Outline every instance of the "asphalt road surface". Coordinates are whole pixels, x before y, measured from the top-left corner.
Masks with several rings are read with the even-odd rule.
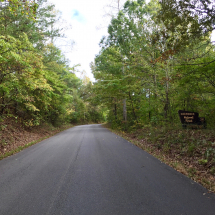
[[[194,182],[127,141],[99,125],[84,125],[69,129],[39,143],[17,154],[0,161],[0,215],[78,215],[135,215],[139,214],[144,215],[183,215],[187,214],[192,215],[215,215],[215,195],[210,193],[200,185]]]

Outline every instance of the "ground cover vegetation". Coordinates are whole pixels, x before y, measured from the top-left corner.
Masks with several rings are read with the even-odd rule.
[[[117,15],[112,17],[111,23],[108,28],[108,35],[100,40],[101,49],[91,66],[95,78],[94,91],[99,102],[107,107],[107,120],[112,129],[117,130],[141,147],[160,157],[166,158],[166,162],[175,167],[178,163],[185,168],[182,172],[195,179],[211,190],[215,191],[215,172],[215,141],[214,137],[215,113],[215,51],[214,41],[211,41],[211,34],[214,29],[214,14],[215,2],[208,0],[203,1],[197,0],[179,0],[151,1],[147,4],[144,0],[127,1]],[[200,116],[205,117],[207,122],[207,129],[200,129],[193,127],[183,130],[179,119],[178,110],[182,110],[198,112]]]
[[[44,124],[57,127],[63,124],[74,123],[80,123],[99,122],[104,119],[103,106],[96,104],[93,93],[91,92],[92,84],[87,77],[80,79],[74,74],[78,69],[76,65],[72,67],[59,48],[55,45],[55,41],[60,38],[64,38],[62,26],[58,28],[58,24],[61,20],[60,14],[56,9],[54,5],[49,3],[45,0],[30,1],[6,0],[0,0],[0,147],[2,152],[11,148],[10,144],[14,144],[10,140],[7,134],[9,127],[13,130],[13,126],[7,126],[11,124],[11,119],[16,124],[28,130]]]

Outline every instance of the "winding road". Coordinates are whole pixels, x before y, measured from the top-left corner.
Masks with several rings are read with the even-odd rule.
[[[100,125],[84,125],[71,128],[24,150],[17,154],[0,161],[0,215],[113,215],[187,215],[215,215],[215,195],[209,193],[206,189],[137,147],[126,140],[114,134]]]

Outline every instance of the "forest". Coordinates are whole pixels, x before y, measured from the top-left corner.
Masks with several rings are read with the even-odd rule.
[[[205,117],[209,127],[214,127],[215,117],[215,58],[214,41],[211,41],[211,34],[214,29],[214,23],[215,15],[213,9],[215,5],[212,1],[178,1],[174,0],[158,1],[152,1],[148,4],[142,0],[136,1],[127,1],[116,17],[113,17],[111,23],[108,28],[108,36],[101,39],[101,50],[91,67],[96,80],[95,89],[98,100],[108,108],[108,119],[114,127],[121,126],[123,130],[132,126],[138,128],[145,124],[164,125],[181,123],[178,114],[178,110],[194,111]]]
[[[62,20],[60,14],[53,5],[44,0],[30,1],[10,0],[0,0],[0,159],[1,159],[35,143],[30,141],[37,141],[39,137],[47,137],[47,131],[48,126],[51,130],[65,124],[105,123],[107,127],[176,169],[215,192],[215,133],[215,43],[211,36],[215,28],[215,3],[211,0],[153,0],[149,2],[144,0],[127,0],[122,9],[118,7],[118,13],[112,16],[111,22],[108,27],[108,35],[100,39],[100,51],[90,65],[95,79],[93,84],[85,74],[81,79],[76,76],[77,72],[85,73],[78,70],[78,65],[72,65],[58,46],[55,41],[65,37],[64,32],[64,27],[57,27]],[[178,114],[179,110],[198,112],[200,117],[205,117],[207,124],[207,129],[191,128],[183,129]],[[36,138],[30,138],[37,132]],[[31,132],[26,134],[26,129]],[[54,135],[50,131],[48,135]]]
[[[63,30],[56,26],[61,18],[54,5],[44,0],[33,2],[13,0],[9,1],[1,0],[0,33],[0,110],[1,116],[9,116],[18,117],[27,126],[37,126],[44,122],[48,122],[56,125],[65,122],[101,122],[106,121],[110,122],[113,128],[117,127],[122,129],[139,128],[146,124],[163,125],[167,123],[179,124],[178,110],[194,111],[205,117],[209,127],[213,127],[215,120],[215,75],[214,44],[210,37],[214,27],[214,4],[210,0],[200,1],[178,1],[174,0],[160,1],[152,1],[147,4],[144,0],[132,1],[127,1],[117,15],[112,17],[111,23],[108,27],[108,36],[102,38],[100,43],[101,49],[91,64],[91,68],[96,81],[92,83],[86,76],[82,79],[76,77],[75,72],[79,69],[75,64],[72,68],[69,62],[55,44],[55,40],[64,37]]]
[[[1,120],[6,117],[11,117],[22,122],[27,127],[32,127],[40,125],[45,122],[50,123],[55,126],[65,123],[90,122],[97,122],[103,120],[103,112],[102,105],[97,105],[93,98],[92,88],[92,84],[86,76],[81,79],[74,74],[78,70],[77,66],[71,67],[69,62],[65,57],[61,50],[55,45],[54,41],[60,38],[64,38],[63,29],[58,27],[61,20],[60,14],[56,9],[54,5],[49,3],[45,0],[32,1],[22,1],[16,0],[4,1],[2,0],[0,10],[0,106]]]

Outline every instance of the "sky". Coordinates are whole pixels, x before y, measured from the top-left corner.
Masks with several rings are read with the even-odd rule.
[[[80,71],[85,70],[88,77],[94,82],[94,79],[89,66],[90,62],[94,61],[95,55],[99,53],[100,48],[99,43],[102,38],[102,36],[107,35],[107,28],[110,21],[110,18],[104,16],[107,12],[107,8],[106,6],[110,4],[112,0],[74,0],[70,1],[66,0],[49,0],[49,2],[54,3],[56,10],[62,11],[62,17],[67,23],[71,25],[72,29],[67,31],[66,35],[69,39],[74,41],[75,43],[72,48],[68,46],[63,50],[66,50],[65,55],[70,61],[71,66],[73,65],[82,64],[78,67]],[[121,0],[122,4],[126,0]]]
[[[65,21],[62,26],[71,25],[71,29],[66,31],[67,40],[66,47],[64,42],[60,42],[65,45],[61,47],[63,48],[65,56],[70,60],[70,66],[81,64],[78,68],[79,71],[85,71],[87,76],[93,81],[95,80],[91,71],[89,64],[94,61],[95,56],[99,53],[100,50],[99,43],[103,36],[107,35],[107,28],[110,21],[110,16],[103,17],[104,15],[110,12],[113,12],[113,9],[108,9],[107,5],[115,5],[116,0],[70,0],[72,1],[64,0],[48,0],[48,2],[55,4],[55,8],[62,13],[62,17]],[[68,41],[73,41],[76,43],[74,45],[68,44]],[[213,41],[215,41],[215,31],[213,35]],[[126,0],[120,0],[122,5]],[[81,73],[75,75],[81,78]]]

